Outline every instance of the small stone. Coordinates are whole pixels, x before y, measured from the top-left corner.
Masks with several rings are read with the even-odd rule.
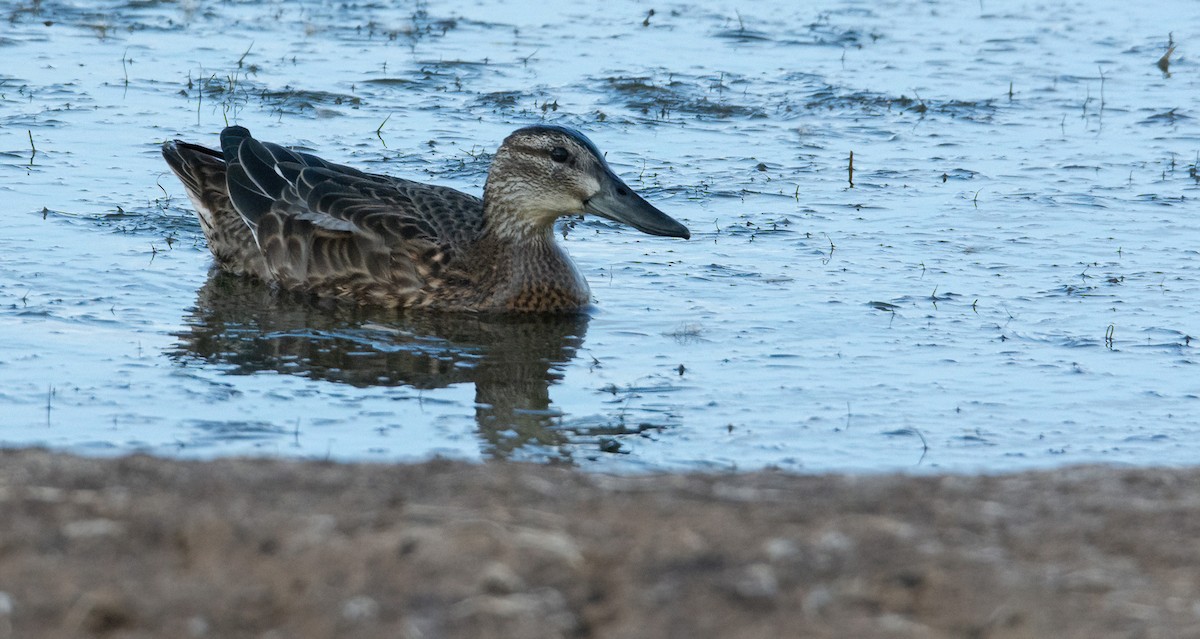
[[[79,604],[79,627],[89,633],[99,635],[111,633],[130,627],[134,624],[134,614],[130,601],[118,593],[112,592],[101,592],[87,594]]]
[[[314,514],[304,518],[306,519],[292,534],[288,536],[286,542],[288,550],[293,552],[309,548],[318,547],[327,544],[336,532],[338,520],[335,516],[327,514]]]
[[[828,530],[819,536],[816,542],[817,547],[821,550],[827,552],[840,555],[847,554],[853,551],[855,547],[855,542],[848,535],[836,530]]]
[[[823,586],[819,586],[811,589],[802,601],[802,609],[807,616],[814,617],[818,617],[826,607],[834,601],[834,596],[828,587]]]
[[[76,539],[119,536],[124,530],[124,524],[108,519],[99,518],[95,519],[75,521],[64,524],[62,531],[65,536],[70,539]]]
[[[343,618],[352,622],[360,622],[372,620],[377,618],[379,613],[379,606],[378,602],[369,596],[361,595],[347,599],[343,602],[341,612]]]
[[[795,542],[791,540],[783,538],[774,538],[767,541],[764,545],[764,549],[767,556],[771,561],[778,561],[793,557],[799,554],[799,550]]]
[[[452,612],[455,617],[460,619],[473,618],[490,623],[515,623],[515,627],[525,628],[548,627],[557,632],[564,633],[577,626],[577,620],[570,610],[565,597],[557,590],[550,588],[542,588],[529,593],[521,593],[502,596],[481,595],[464,600],[454,605]]]
[[[512,538],[520,547],[541,552],[543,555],[554,556],[572,568],[576,568],[584,564],[584,557],[574,539],[562,532],[526,528],[516,531]]]
[[[480,580],[480,590],[486,593],[496,595],[504,595],[516,592],[524,588],[523,580],[508,565],[498,562],[493,562],[485,568]]]
[[[938,636],[930,628],[898,614],[892,613],[885,613],[877,618],[878,627],[885,631],[890,635],[901,635],[914,638],[931,637]]]
[[[188,619],[187,624],[187,629],[189,636],[196,638],[207,636],[210,629],[210,623],[203,617],[199,616],[195,616]]]
[[[65,491],[53,487],[31,486],[25,489],[25,497],[31,501],[51,503],[57,503],[65,501]]]
[[[772,600],[779,594],[779,584],[772,568],[766,564],[758,563],[747,567],[734,583],[734,590],[741,597],[748,600]]]

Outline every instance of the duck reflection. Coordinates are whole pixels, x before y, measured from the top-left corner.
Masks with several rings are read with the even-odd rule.
[[[198,295],[194,309],[185,320],[188,330],[179,334],[180,348],[173,356],[179,360],[196,359],[228,367],[231,375],[272,371],[364,387],[403,386],[418,389],[435,389],[466,382],[475,383],[476,417],[485,455],[504,459],[525,446],[561,447],[569,442],[564,430],[555,427],[561,414],[552,408],[548,387],[562,378],[562,367],[574,357],[584,338],[589,318],[584,314],[519,316],[418,313],[325,303],[278,292],[258,282],[214,270]]]

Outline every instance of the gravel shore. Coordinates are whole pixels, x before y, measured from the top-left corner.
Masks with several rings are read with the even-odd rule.
[[[143,456],[98,459],[34,450],[0,451],[0,639],[32,637],[341,637],[723,637],[1200,637],[1200,470],[1082,467],[996,476],[806,476],[777,473],[608,476],[542,466],[435,461],[405,465],[345,464],[257,459],[178,461]]]

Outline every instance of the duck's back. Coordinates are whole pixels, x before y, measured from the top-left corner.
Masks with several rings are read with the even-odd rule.
[[[429,292],[452,285],[465,276],[459,265],[484,228],[482,200],[453,189],[364,172],[253,139],[245,128],[229,127],[222,134],[222,154],[181,142],[164,144],[164,155],[186,186],[201,218],[213,253],[227,270],[253,274],[286,288],[387,306],[425,306],[438,299]]]

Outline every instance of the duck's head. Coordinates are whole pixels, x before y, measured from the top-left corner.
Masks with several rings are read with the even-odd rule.
[[[495,154],[485,189],[485,201],[501,215],[520,219],[491,220],[498,225],[515,224],[528,228],[545,229],[551,227],[557,218],[582,212],[594,214],[624,224],[653,235],[689,238],[691,234],[687,228],[646,201],[626,185],[608,166],[603,156],[591,141],[579,132],[556,125],[538,125],[520,129],[508,136]]]

